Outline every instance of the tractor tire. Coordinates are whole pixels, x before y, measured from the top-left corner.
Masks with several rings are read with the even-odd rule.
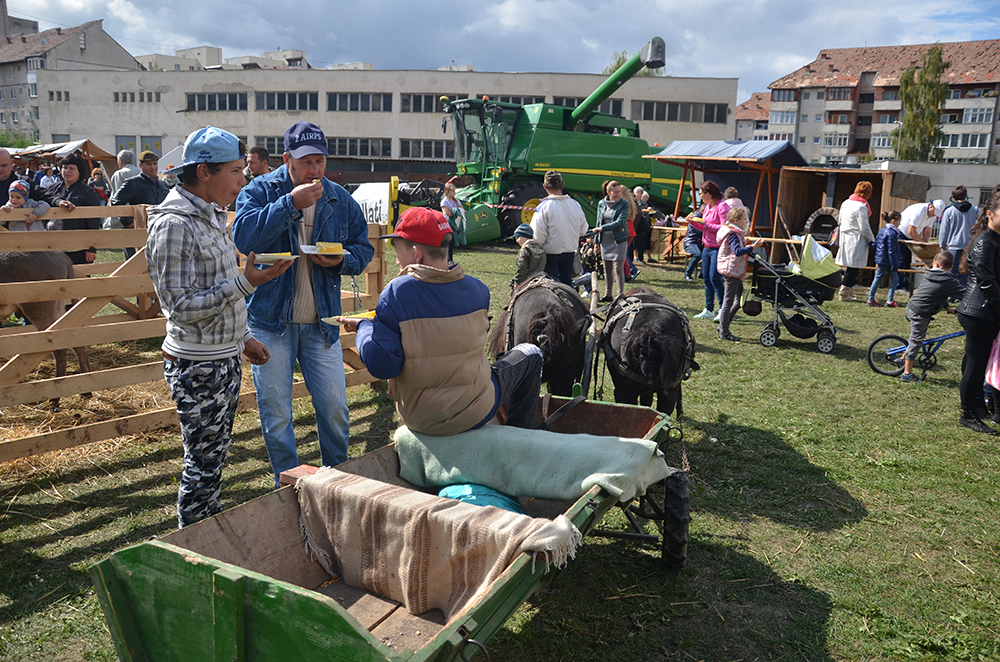
[[[539,182],[525,182],[514,187],[507,192],[502,199],[501,204],[505,206],[520,207],[534,207],[548,194]],[[529,223],[534,214],[534,209],[501,209],[497,215],[500,225],[502,239],[512,236],[515,229],[522,223]]]
[[[664,480],[664,502],[663,507],[664,515],[662,533],[662,559],[667,568],[678,569],[686,567],[689,536],[690,512],[690,496],[688,471],[676,471]]]

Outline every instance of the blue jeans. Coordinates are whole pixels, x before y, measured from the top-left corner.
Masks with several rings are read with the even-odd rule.
[[[894,298],[895,292],[899,284],[899,275],[898,270],[892,269],[887,265],[878,264],[876,270],[876,274],[869,292],[868,299],[870,301],[875,299],[876,293],[884,275],[888,272],[890,278],[889,290],[887,298],[887,302],[893,302]]]
[[[572,252],[557,254],[547,254],[546,258],[545,271],[554,279],[567,285],[572,286],[573,274],[573,265],[576,253]]]
[[[497,407],[507,404],[507,417],[505,425],[529,429],[533,428],[538,404],[544,360],[541,350],[535,345],[528,343],[522,343],[511,349],[490,367],[498,392]]]
[[[701,256],[702,266],[702,273],[704,281],[705,293],[705,308],[710,311],[714,311],[714,302],[717,297],[721,306],[724,296],[725,289],[723,276],[717,271],[718,248],[705,247]]]
[[[961,259],[964,253],[964,249],[962,250],[953,250],[951,251],[954,257],[954,263],[950,271],[952,274],[957,276],[963,288],[967,286],[968,280],[968,273],[960,273],[959,270]]]
[[[257,398],[263,436],[277,487],[281,472],[298,466],[292,407],[292,378],[297,361],[313,403],[322,464],[326,466],[335,466],[347,460],[349,433],[349,411],[346,400],[346,385],[341,342],[328,346],[318,324],[288,323],[284,334],[276,334],[251,326],[251,335],[266,346],[270,353],[270,360],[262,365],[252,365],[252,372]]]
[[[700,245],[692,243],[690,244],[686,243],[684,246],[684,250],[691,256],[687,264],[685,271],[685,277],[693,278],[697,267],[701,259],[703,251]]]

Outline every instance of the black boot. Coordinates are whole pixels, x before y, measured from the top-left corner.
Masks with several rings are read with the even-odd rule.
[[[985,424],[975,411],[961,410],[959,424],[980,433],[992,435],[998,435],[997,430]]]

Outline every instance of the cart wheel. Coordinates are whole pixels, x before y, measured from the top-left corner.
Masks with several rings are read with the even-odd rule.
[[[870,345],[867,352],[867,359],[872,370],[879,374],[894,377],[901,375],[904,369],[904,354],[908,341],[900,336],[890,334],[881,336],[875,339]]]
[[[825,330],[819,333],[817,339],[817,347],[820,352],[824,354],[829,354],[834,350],[836,343],[836,338],[833,332]]]
[[[668,568],[675,569],[683,568],[687,562],[687,555],[690,519],[689,488],[689,482],[688,471],[676,471],[664,480],[664,508],[662,536],[662,558],[664,563]]]
[[[759,338],[761,345],[765,347],[771,347],[775,345],[779,337],[779,333],[776,328],[769,324],[761,332]]]

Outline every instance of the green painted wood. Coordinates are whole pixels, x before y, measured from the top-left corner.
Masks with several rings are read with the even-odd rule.
[[[246,620],[245,599],[245,578],[240,574],[224,569],[218,569],[213,574],[213,624],[214,658],[215,662],[246,662],[246,654],[245,624]]]
[[[403,659],[360,626],[339,604],[321,594],[236,567],[160,541],[152,541],[116,552],[107,562],[121,581],[120,593],[109,592],[108,597],[114,613],[129,612],[135,624],[136,640],[141,642],[149,657],[135,658],[157,662],[234,659],[215,655],[223,646],[224,641],[235,642],[242,627],[245,644],[242,660],[256,662],[288,659],[311,660],[321,659],[325,662],[399,662]],[[236,623],[238,600],[243,603],[242,625]],[[130,637],[113,632],[117,643]],[[236,584],[242,584],[243,597],[239,599]]]
[[[123,662],[146,662],[148,658],[124,596],[121,584],[110,561],[104,560],[90,568],[89,573],[111,633],[119,659]]]

